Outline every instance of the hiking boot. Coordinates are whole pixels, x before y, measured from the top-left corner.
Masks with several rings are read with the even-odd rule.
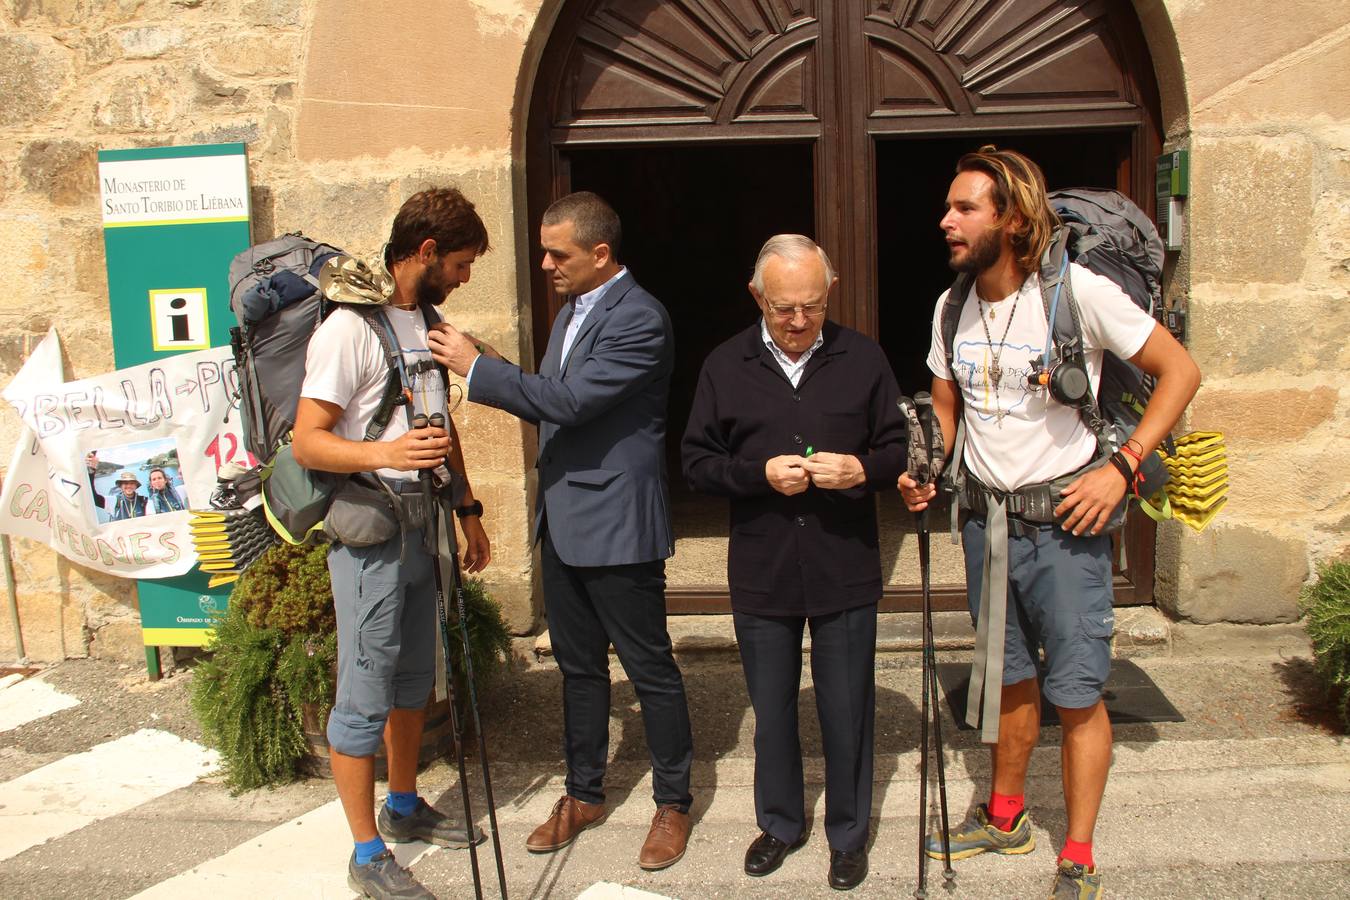
[[[358,866],[354,852],[349,862],[348,885],[358,896],[375,900],[435,900],[435,895],[418,882],[412,874],[398,863],[390,851],[386,850],[373,857],[368,864]]]
[[[1056,876],[1052,888],[1051,900],[1097,900],[1104,896],[1101,875],[1097,873],[1095,867],[1089,868],[1066,859],[1060,859],[1058,865]]]
[[[1026,810],[1020,811],[1014,820],[1012,829],[1006,832],[999,829],[990,822],[986,804],[980,804],[972,814],[950,836],[950,855],[953,860],[966,858],[988,851],[1004,854],[1024,854],[1032,851],[1035,845]],[[943,844],[940,832],[929,834],[924,850],[931,859],[943,859]]]
[[[528,851],[538,853],[555,851],[569,845],[581,831],[596,823],[605,815],[604,803],[587,803],[565,794],[555,805],[548,820],[534,830],[525,843]]]
[[[685,852],[691,827],[690,817],[688,813],[680,811],[676,806],[667,804],[659,807],[655,814],[647,837],[640,851],[639,864],[642,869],[651,871],[665,868],[680,860]]]
[[[419,840],[439,846],[454,849],[466,849],[470,844],[470,836],[467,828],[452,824],[451,818],[432,807],[419,797],[417,806],[411,814],[401,816],[391,811],[386,804],[381,805],[377,820],[377,830],[386,842],[403,843]],[[483,832],[475,827],[473,831],[472,843],[481,843],[485,838]]]

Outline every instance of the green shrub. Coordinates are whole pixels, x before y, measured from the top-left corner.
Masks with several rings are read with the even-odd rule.
[[[1343,729],[1350,734],[1350,561],[1342,560],[1319,565],[1317,580],[1302,590],[1300,603],[1305,619],[1305,626],[1313,645],[1316,671],[1324,681],[1331,696],[1338,701],[1338,707]]]
[[[336,662],[336,630],[325,547],[282,544],[271,548],[243,573],[232,592],[227,613],[216,627],[210,647],[212,657],[197,666],[191,701],[208,743],[220,752],[227,784],[236,792],[293,780],[308,746],[302,730],[301,706],[313,705],[324,723],[334,701]],[[510,650],[510,637],[499,608],[478,579],[466,579],[463,585],[471,656],[477,686],[486,686]],[[446,599],[451,632],[452,668],[462,685],[464,670],[454,595]]]
[[[313,683],[285,683],[279,670],[279,659],[293,660],[307,651],[305,635],[285,636],[279,629],[258,627],[249,622],[247,606],[232,606],[216,627],[212,643],[213,656],[196,667],[191,701],[208,743],[220,752],[227,784],[236,792],[295,779],[297,762],[308,748],[300,726],[299,705],[294,699],[315,694]],[[329,649],[327,660],[315,655],[305,669],[319,667],[326,675],[335,660],[335,648],[325,647],[320,637],[319,650]]]
[[[328,633],[335,629],[329,574],[326,563],[326,545],[298,546],[282,543],[271,548],[248,568],[231,594],[230,606],[240,605],[247,609],[249,623],[258,627],[279,629],[286,633]]]
[[[462,580],[471,657],[476,686],[481,687],[489,683],[510,653],[511,637],[501,614],[501,607],[488,593],[482,581],[473,577]],[[456,600],[453,595],[447,598],[447,616],[450,632],[453,670],[461,679],[465,675]]]

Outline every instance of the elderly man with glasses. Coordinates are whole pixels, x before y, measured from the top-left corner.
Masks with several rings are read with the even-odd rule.
[[[802,763],[797,714],[804,628],[812,632],[811,667],[826,766],[825,832],[831,850],[828,883],[838,890],[853,888],[866,877],[872,785],[876,617],[882,582],[874,492],[887,489],[905,466],[905,427],[896,405],[898,389],[884,352],[873,340],[826,319],[829,295],[837,280],[827,255],[809,237],[777,234],[761,248],[749,289],[763,315],[760,321],[715,349],[703,366],[682,447],[684,473],[694,490],[730,497],[728,572],[734,624],[755,719],[755,812],[760,833],[746,852],[745,872],[753,876],[769,875],[806,836]]]

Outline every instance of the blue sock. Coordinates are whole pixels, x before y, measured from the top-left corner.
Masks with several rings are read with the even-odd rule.
[[[356,864],[361,865],[367,865],[377,855],[385,851],[387,846],[379,835],[369,841],[355,843]]]
[[[408,816],[416,810],[418,797],[416,791],[404,792],[388,791],[386,805],[391,812],[400,816]]]

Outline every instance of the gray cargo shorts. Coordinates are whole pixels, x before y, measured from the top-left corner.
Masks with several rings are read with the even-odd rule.
[[[1003,682],[1005,686],[1037,677],[1039,650],[1044,648],[1046,667],[1043,693],[1056,707],[1087,708],[1099,700],[1110,670],[1110,641],[1114,625],[1110,535],[1076,537],[1052,524],[1010,526],[1008,605]],[[985,521],[972,515],[962,529],[969,602],[973,622],[978,619],[985,543]]]
[[[357,548],[335,543],[327,554],[337,621],[338,669],[335,704],[326,727],[330,747],[350,757],[372,756],[381,745],[390,709],[419,709],[425,706],[434,685],[436,640],[439,628],[435,605],[435,586],[432,559],[421,547],[422,530],[408,530],[406,558],[400,563],[401,540],[397,537],[378,545]]]

